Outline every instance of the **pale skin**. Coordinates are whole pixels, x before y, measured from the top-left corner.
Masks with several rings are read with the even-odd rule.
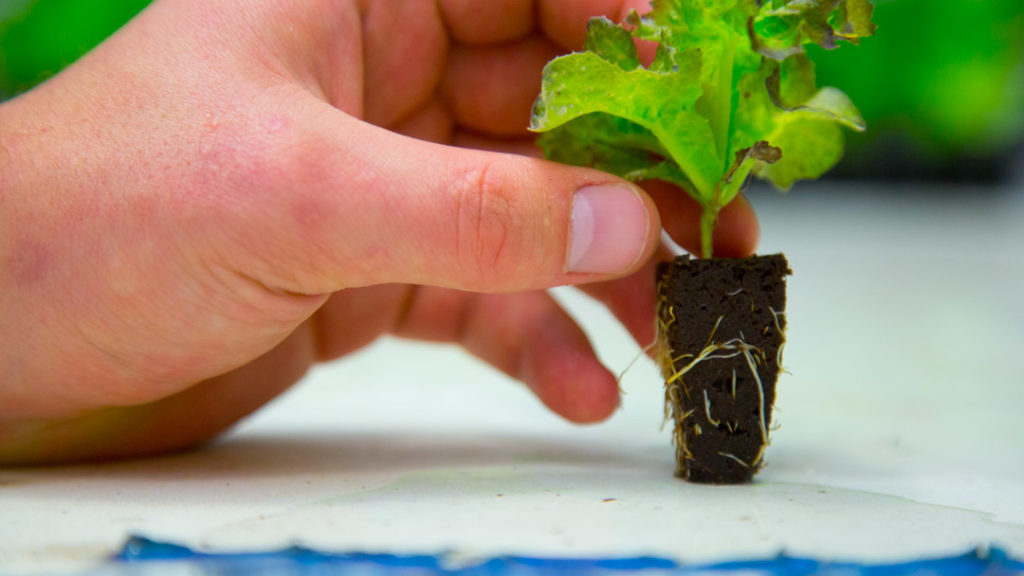
[[[209,440],[295,383],[312,364],[344,356],[385,335],[454,343],[525,384],[553,411],[576,423],[606,419],[619,405],[616,378],[597,360],[583,332],[544,291],[551,286],[578,285],[610,309],[642,345],[653,340],[653,265],[667,254],[658,244],[661,227],[689,250],[698,250],[697,207],[676,189],[654,184],[637,187],[600,172],[549,163],[537,157],[525,128],[544,62],[581,45],[587,18],[601,13],[618,20],[631,8],[646,9],[646,0],[344,0],[211,2],[159,0],[117,34],[57,77],[0,107],[0,464],[34,464],[140,456],[189,448]],[[714,239],[718,255],[739,256],[753,252],[759,231],[751,207],[742,198],[724,210]],[[595,217],[593,247],[579,239],[581,189],[631,205],[618,220]]]

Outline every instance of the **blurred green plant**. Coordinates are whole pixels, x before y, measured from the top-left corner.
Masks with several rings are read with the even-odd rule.
[[[0,100],[24,91],[52,76],[98,44],[145,7],[151,0],[0,0]]]
[[[872,0],[876,6],[873,18],[879,28],[875,36],[864,40],[858,50],[807,50],[817,64],[819,84],[840,86],[856,102],[868,125],[868,131],[849,136],[849,154],[854,160],[884,146],[914,146],[921,163],[947,161],[957,157],[979,158],[999,155],[1024,141],[1024,0]]]

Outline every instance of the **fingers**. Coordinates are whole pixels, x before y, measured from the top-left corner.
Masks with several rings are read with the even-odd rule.
[[[602,13],[617,20],[632,8],[647,9],[644,0],[601,0],[536,3],[524,0],[497,0],[482,3],[470,0],[444,0],[440,2],[364,1],[362,8],[362,97],[352,98],[352,82],[340,83],[336,78],[351,75],[352,66],[333,65],[325,67],[321,80],[332,104],[377,125],[403,131],[408,118],[418,113],[424,104],[440,93],[453,125],[481,134],[502,137],[526,135],[532,104],[540,90],[541,72],[546,63],[567,49],[580,49],[588,18]],[[322,44],[331,46],[341,34],[334,32]]]
[[[389,128],[396,133],[426,141],[445,144],[454,143],[455,126],[450,114],[440,98],[435,97],[429,100],[420,108],[404,118],[396,124]]]
[[[447,29],[455,41],[467,44],[491,44],[504,42],[522,37],[528,34],[534,28],[534,2],[530,0],[490,0],[483,2],[476,0],[441,0],[440,6]]]
[[[520,138],[496,138],[484,136],[470,132],[455,132],[452,136],[451,143],[460,147],[481,150],[510,153],[536,158],[543,158],[543,153],[537,145],[535,139],[530,137]]]
[[[363,119],[380,126],[391,126],[410,114],[423,102],[428,101],[438,85],[443,74],[445,58],[449,43],[436,3],[430,2],[400,0],[385,2],[369,2],[362,17],[363,59],[362,69],[364,90],[363,107]]]
[[[655,300],[656,296],[655,271],[658,263],[671,259],[672,255],[667,248],[661,247],[654,257],[642,268],[635,273],[627,277],[606,282],[585,285],[580,287],[581,290],[603,304],[629,332],[639,346],[646,347],[655,340]]]
[[[540,91],[542,71],[545,64],[561,52],[546,39],[534,37],[520,42],[486,47],[467,48],[456,46],[451,49],[449,61],[442,84],[442,91],[457,124],[469,129],[489,134],[504,136],[526,135],[533,102]]]
[[[412,285],[390,284],[359,288],[351,288],[333,295],[317,312],[312,321],[315,330],[317,358],[322,361],[329,361],[353,352],[369,344],[382,334],[392,331],[406,312],[417,289]]]
[[[541,401],[553,411],[571,421],[583,423],[599,421],[608,417],[618,405],[618,385],[613,375],[600,364],[584,334],[563,310],[545,292],[531,292],[501,295],[481,295],[421,286],[416,292],[394,331],[399,336],[429,340],[460,343],[470,352],[512,377],[525,382]]]
[[[616,22],[621,21],[632,9],[642,13],[650,11],[650,0],[539,0],[537,11],[540,25],[545,34],[552,40],[567,50],[580,50],[584,43],[587,23],[591,17],[603,15]]]
[[[582,47],[586,24],[590,17],[604,15],[616,21],[621,20],[632,8],[644,13],[650,9],[650,0],[491,0],[484,2],[473,0],[440,0],[440,6],[446,26],[454,40],[460,43],[475,45],[505,42],[525,36],[538,25],[553,40],[566,49],[578,49]]]
[[[232,249],[224,261],[273,289],[309,294],[383,283],[414,283],[488,292],[506,292],[606,279],[627,274],[643,264],[657,246],[660,226],[655,206],[641,189],[603,173],[514,155],[461,149],[413,140],[354,120],[334,110],[322,110],[297,125],[295,140],[279,139],[247,162],[259,168],[235,182],[245,200],[223,204]]]
[[[753,254],[758,244],[760,233],[759,223],[752,207],[745,196],[739,195],[721,211],[714,232],[714,252],[716,256],[727,257],[745,257]]]
[[[599,362],[583,333],[556,303],[543,291],[497,295],[488,295],[423,286],[388,285],[364,289],[347,290],[332,297],[318,313],[315,323],[320,360],[331,359],[361,347],[381,333],[390,332],[398,336],[429,341],[458,343],[471,353],[512,377],[524,381],[550,409],[574,422],[593,422],[607,417],[618,405],[618,389],[614,378]]]

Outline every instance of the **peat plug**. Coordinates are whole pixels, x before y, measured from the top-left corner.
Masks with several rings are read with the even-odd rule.
[[[666,418],[673,421],[676,456],[676,475],[689,481],[718,484],[749,482],[762,464],[771,428],[772,411],[785,338],[786,276],[791,273],[782,254],[738,259],[692,259],[684,255],[658,267],[658,359],[665,380]]]

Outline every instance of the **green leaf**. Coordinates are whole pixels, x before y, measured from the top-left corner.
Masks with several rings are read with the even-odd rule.
[[[637,50],[629,31],[614,24],[611,20],[603,16],[590,19],[586,35],[585,50],[593,53],[627,71],[639,68],[641,65]]]
[[[813,97],[802,106],[797,109],[826,120],[832,120],[837,123],[859,132],[865,131],[866,127],[864,120],[857,108],[846,94],[836,88],[830,87],[824,87]]]
[[[804,52],[787,58],[779,64],[778,73],[769,78],[769,90],[777,106],[784,108],[794,108],[801,105],[814,96],[817,90],[815,67],[813,62]],[[774,87],[773,83],[778,83]]]
[[[874,8],[873,4],[867,0],[847,0],[846,2],[842,2],[832,19],[831,24],[838,36],[855,44],[859,43],[860,38],[872,36],[877,26],[871,21]]]
[[[872,5],[866,0],[653,0],[651,12],[642,16],[632,11],[623,27],[601,17],[590,21],[584,51],[554,59],[545,67],[541,92],[534,106],[530,129],[546,133],[538,140],[546,156],[556,161],[597,167],[630,179],[661,179],[678,185],[703,206],[702,238],[708,239],[718,211],[736,197],[752,174],[786,189],[799,179],[818,177],[838,161],[843,149],[841,126],[863,131],[865,123],[849,98],[835,88],[817,88],[813,64],[803,50],[808,43],[834,48],[838,40],[853,43],[873,32]],[[659,42],[653,61],[645,67],[637,54],[635,39]],[[704,256],[711,256],[710,245],[704,244]]]
[[[576,53],[557,58],[546,66],[543,77],[544,88],[534,105],[530,129],[537,131],[550,131],[582,116],[599,113],[617,117],[644,128],[659,142],[659,149],[683,170],[705,202],[709,201],[720,174],[720,162],[715,152],[714,137],[706,120],[692,109],[701,93],[699,80],[700,54],[691,50],[674,58],[673,72],[656,72],[642,67],[627,71],[591,52]],[[588,139],[580,141],[579,146],[586,147],[595,143],[615,141],[615,133],[597,130],[616,126],[613,122],[587,126]]]
[[[648,130],[637,124],[618,117],[602,113],[595,113],[578,117],[542,135],[538,142],[546,158],[571,165],[590,166],[626,177],[632,174],[639,173],[663,162],[668,155],[656,137]],[[580,141],[588,142],[588,146],[577,146]]]
[[[756,173],[759,177],[769,180],[780,189],[788,191],[797,180],[818,178],[833,166],[842,156],[844,145],[840,128],[835,122],[805,111],[795,111],[783,115],[776,129],[769,137],[769,141],[783,151],[780,159],[772,164],[763,164],[757,168]]]
[[[752,43],[756,51],[765,56],[780,61],[790,56],[804,52],[804,44],[816,44],[827,49],[836,49],[838,39],[857,44],[860,38],[873,34],[874,26],[871,22],[873,6],[868,0],[772,0],[763,3],[759,15],[753,20],[750,31]]]

